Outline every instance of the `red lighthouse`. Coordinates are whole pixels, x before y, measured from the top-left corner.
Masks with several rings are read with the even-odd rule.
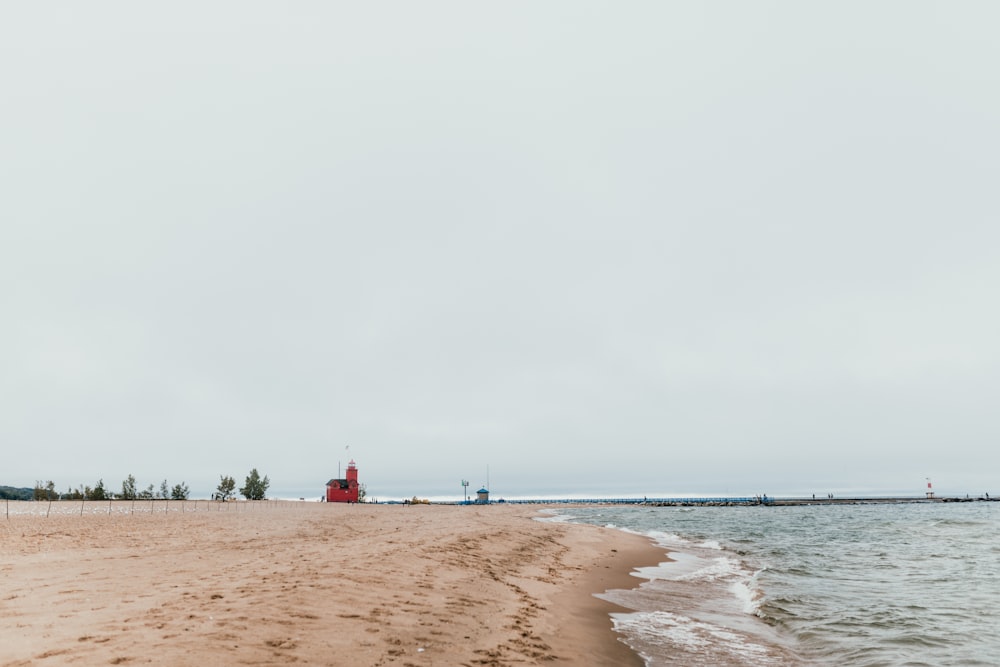
[[[326,502],[358,502],[359,495],[358,473],[354,459],[349,461],[346,471],[346,478],[342,479],[331,479],[326,486]]]

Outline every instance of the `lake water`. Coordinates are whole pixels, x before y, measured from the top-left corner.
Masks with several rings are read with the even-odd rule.
[[[671,551],[672,562],[643,570],[641,584],[635,591],[611,591],[602,596],[632,611],[614,615],[615,625],[625,641],[643,656],[649,666],[793,665],[888,666],[1000,665],[1000,502],[940,503],[903,504],[705,507],[596,506],[558,510],[568,520],[611,526],[648,535]]]

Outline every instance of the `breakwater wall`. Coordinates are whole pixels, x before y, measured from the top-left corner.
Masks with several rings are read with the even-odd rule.
[[[494,503],[527,504],[590,504],[613,505],[642,505],[656,507],[729,506],[780,506],[886,504],[961,502],[987,502],[1000,500],[999,498],[985,496],[973,497],[943,497],[927,498],[923,496],[873,497],[788,497],[753,496],[749,497],[705,497],[667,498],[576,498],[554,499],[519,499],[490,501]]]

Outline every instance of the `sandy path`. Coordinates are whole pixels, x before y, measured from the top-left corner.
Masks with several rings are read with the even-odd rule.
[[[282,664],[431,665],[642,664],[615,639],[607,613],[612,607],[590,594],[639,582],[626,574],[631,566],[651,564],[663,555],[641,538],[597,527],[544,523],[531,520],[537,510],[525,507],[393,506],[298,503],[228,504],[223,512],[202,502],[198,511],[129,514],[117,506],[110,515],[14,516],[0,522],[0,624],[0,665],[127,664],[203,665],[208,664]]]

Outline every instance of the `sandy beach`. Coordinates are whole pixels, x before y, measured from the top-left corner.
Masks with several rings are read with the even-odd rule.
[[[0,613],[3,619],[0,665],[129,664],[198,665],[352,664],[357,665],[643,665],[617,638],[608,615],[616,607],[592,596],[608,589],[636,587],[640,582],[629,571],[664,560],[664,553],[642,537],[599,527],[536,521],[538,507],[502,506],[351,505],[285,502],[220,504],[187,502],[136,505],[106,503],[67,513],[69,503],[54,503],[51,516],[14,514],[0,520]]]

